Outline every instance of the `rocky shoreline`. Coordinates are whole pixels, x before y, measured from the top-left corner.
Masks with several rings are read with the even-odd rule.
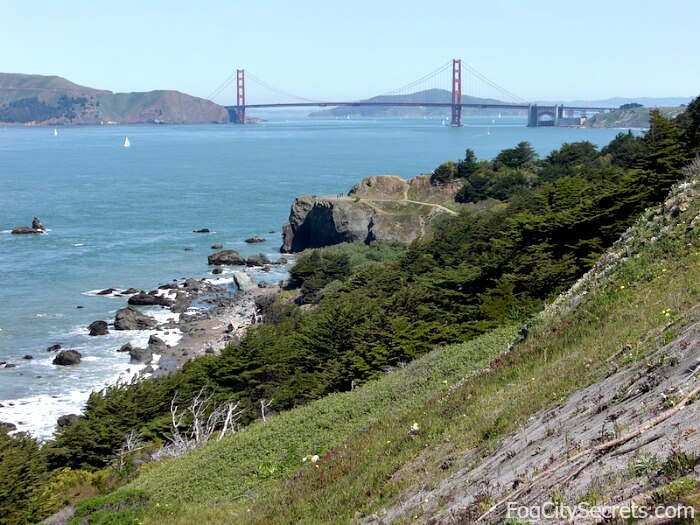
[[[151,335],[145,348],[134,347],[127,343],[117,350],[130,355],[131,362],[148,365],[139,372],[141,376],[168,374],[178,369],[186,362],[201,356],[217,354],[229,343],[240,341],[250,326],[261,320],[256,303],[261,296],[277,294],[278,287],[264,282],[255,284],[249,274],[243,271],[234,271],[231,280],[187,279],[170,283],[149,292],[132,290],[119,290],[110,288],[97,292],[97,295],[111,295],[117,297],[128,297],[128,306],[118,310],[113,323],[107,325],[112,330],[153,330],[166,335],[178,334],[182,337],[175,345],[169,345],[156,335]],[[158,311],[169,310],[173,315],[164,322],[157,322],[146,310],[139,307],[158,307]],[[96,320],[92,325],[106,322]]]

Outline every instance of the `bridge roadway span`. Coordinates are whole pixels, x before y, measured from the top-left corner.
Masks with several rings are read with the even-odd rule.
[[[502,110],[511,109],[524,110],[528,112],[528,126],[540,126],[581,125],[578,118],[565,117],[565,112],[604,112],[616,109],[610,107],[576,106],[555,105],[551,106],[526,103],[466,103],[454,104],[450,102],[372,102],[368,101],[336,102],[330,101],[328,102],[304,102],[282,103],[247,104],[242,108],[238,106],[225,106],[231,116],[236,115],[242,109],[262,109],[300,107],[357,107],[361,106],[388,107],[441,107],[460,108],[497,109]],[[462,125],[460,120],[458,125]]]

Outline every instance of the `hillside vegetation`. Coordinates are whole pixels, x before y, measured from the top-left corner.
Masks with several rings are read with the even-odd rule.
[[[301,307],[285,295],[265,309],[268,322],[251,331],[240,344],[227,347],[220,355],[197,359],[170,376],[113,387],[90,396],[84,416],[60,430],[38,455],[6,438],[1,442],[29,464],[39,477],[17,480],[15,470],[7,470],[12,514],[27,521],[87,495],[106,492],[140,473],[131,489],[80,504],[80,517],[96,524],[105,516],[173,523],[181,520],[223,522],[343,522],[369,514],[390,503],[420,477],[451,469],[450,452],[438,466],[429,461],[431,454],[476,448],[484,453],[527,417],[601,377],[604,360],[626,342],[640,343],[667,312],[687,312],[697,301],[697,203],[694,198],[661,215],[674,226],[659,230],[618,272],[577,300],[585,307],[529,322],[518,343],[506,354],[514,325],[521,325],[584,275],[647,208],[662,202],[672,185],[685,176],[682,169],[700,149],[700,103],[698,99],[675,121],[652,112],[650,131],[642,138],[621,134],[600,152],[590,143],[566,144],[540,161],[526,142],[503,151],[493,161],[477,161],[468,149],[463,160],[441,164],[432,175],[436,185],[461,181],[463,202],[493,200],[500,204],[480,211],[466,209],[437,221],[432,239],[412,244],[405,253],[377,248],[376,263],[351,265],[341,251],[295,271],[298,287],[313,278],[313,294]],[[173,397],[186,404],[206,386],[220,402],[234,397],[246,410],[240,423],[253,424],[240,433],[182,459],[134,469],[134,463],[168,437]],[[655,263],[663,254],[674,279],[650,289]],[[124,439],[131,431],[152,443],[124,461]],[[425,370],[417,360],[407,376],[385,374],[436,349],[457,344],[427,358]],[[272,401],[277,417],[255,424],[262,403]],[[395,396],[382,382],[393,378],[406,385],[405,396]],[[320,460],[299,469],[302,457],[317,454]],[[160,514],[165,504],[178,506],[175,516]],[[668,303],[658,322],[658,294]],[[281,413],[297,406],[302,412]]]

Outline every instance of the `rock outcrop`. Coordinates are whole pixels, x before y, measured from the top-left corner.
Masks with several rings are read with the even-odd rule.
[[[98,320],[93,322],[88,326],[89,334],[91,336],[96,336],[107,335],[109,332],[108,327],[108,323],[102,320]]]
[[[368,243],[374,240],[384,240],[408,243],[425,236],[429,231],[429,223],[437,215],[454,212],[439,203],[454,202],[453,198],[461,183],[438,186],[430,185],[430,175],[422,175],[409,180],[390,175],[380,175],[366,178],[355,185],[347,195],[329,196],[299,196],[293,202],[288,223],[284,225],[282,252],[293,253],[309,248],[328,246],[345,242],[361,242]]]
[[[163,296],[159,295],[155,293],[147,293],[142,291],[137,294],[132,296],[128,300],[128,304],[132,305],[145,306],[152,306],[156,305],[169,307],[173,305],[173,301]]]
[[[11,232],[13,234],[36,234],[45,233],[45,228],[41,221],[38,217],[34,217],[31,226],[19,226],[12,229]]]
[[[265,254],[261,253],[257,255],[249,256],[246,260],[246,266],[250,267],[259,266],[264,266],[273,263]]]
[[[53,365],[69,366],[78,364],[81,362],[82,354],[75,350],[64,350],[59,352],[53,361]]]
[[[236,251],[232,250],[224,250],[219,252],[212,254],[208,256],[208,264],[220,266],[221,265],[245,265],[246,260],[241,254]]]
[[[115,318],[114,326],[116,330],[143,330],[155,328],[157,323],[154,319],[141,313],[132,306],[128,306],[117,311]]]
[[[251,276],[246,272],[244,271],[233,271],[233,276],[234,282],[239,290],[244,291],[248,291],[256,288],[255,282]]]

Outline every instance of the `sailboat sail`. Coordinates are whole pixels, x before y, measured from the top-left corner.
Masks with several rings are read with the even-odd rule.
[[[57,136],[58,134],[56,127],[54,130],[54,136]]]
[[[128,137],[126,137],[123,146],[126,148],[130,147],[130,142]]]

